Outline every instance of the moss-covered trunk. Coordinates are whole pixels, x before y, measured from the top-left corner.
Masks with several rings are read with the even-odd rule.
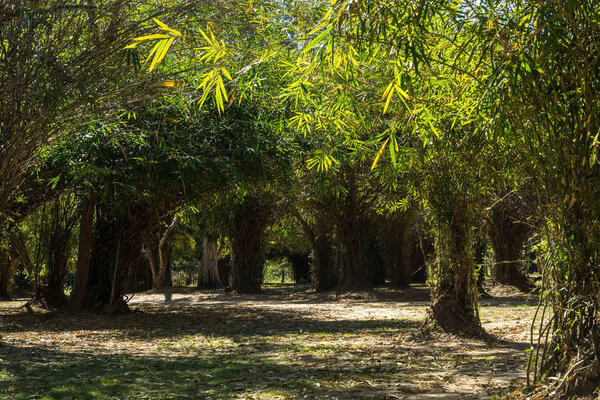
[[[429,311],[427,324],[434,326],[446,332],[459,333],[478,334],[482,332],[478,311],[478,296],[471,242],[471,225],[469,219],[463,219],[457,215],[457,219],[441,226],[438,235],[436,242],[437,259],[432,266],[429,279],[431,290],[431,307]]]

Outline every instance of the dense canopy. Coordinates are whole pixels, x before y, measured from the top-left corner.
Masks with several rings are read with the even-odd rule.
[[[267,280],[292,278],[318,292],[363,292],[384,286],[404,290],[414,283],[426,283],[431,302],[420,331],[431,336],[442,332],[490,339],[481,322],[479,300],[493,285],[509,285],[540,299],[531,327],[532,344],[527,367],[527,389],[558,395],[595,390],[599,377],[600,303],[600,6],[593,1],[449,0],[299,0],[295,1],[9,0],[0,5],[0,298],[28,297],[27,305],[71,312],[130,313],[130,293],[180,286],[226,287],[226,293],[261,293]]]

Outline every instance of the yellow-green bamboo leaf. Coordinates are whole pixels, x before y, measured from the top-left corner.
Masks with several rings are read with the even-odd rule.
[[[151,34],[153,35],[149,35],[133,38],[132,40],[137,42],[149,40],[162,39],[167,39],[172,37],[171,35],[163,34]]]
[[[164,42],[161,48],[157,51],[148,71],[149,72],[151,72],[157,64],[161,62],[164,58],[165,57],[168,50],[172,44],[175,39],[176,38],[171,38],[169,39],[164,41]]]
[[[181,32],[177,30],[171,28],[167,26],[167,25],[155,18],[153,18],[153,21],[163,30],[170,32],[174,35],[180,37],[182,36]]]
[[[210,71],[212,72],[207,73],[205,77],[202,82],[201,82],[197,88],[197,90],[202,88],[206,86],[212,78],[214,75],[214,71]]]
[[[150,52],[143,65],[144,65],[154,56],[157,51],[164,43],[163,42],[165,41],[158,41],[153,47]]]
[[[217,104],[217,108],[220,115],[221,114],[224,112],[224,102],[222,94],[220,91],[219,87],[217,85],[217,91],[216,89],[214,98]]]
[[[209,38],[202,29],[199,29],[199,31],[205,40],[206,42],[211,43],[210,39]]]
[[[378,164],[380,158],[384,152],[387,145],[390,139],[389,137],[388,137],[378,152],[378,153],[372,165],[371,170],[372,172]]]
[[[221,75],[218,75],[217,79],[217,83],[218,87],[219,88],[223,98],[224,98],[225,101],[228,101],[227,92],[225,88],[223,80]]]
[[[386,103],[385,103],[383,111],[383,114],[385,114],[390,104],[393,94],[395,87],[392,87],[387,95]]]
[[[307,52],[318,44],[331,32],[332,28],[331,26],[330,26],[322,32],[308,44],[307,45],[303,50],[301,54],[305,53]]]
[[[199,102],[199,107],[201,108],[205,102],[210,92],[214,86],[214,84],[215,83],[211,82],[207,85],[208,86],[203,88],[203,93],[201,98]]]
[[[381,99],[382,100],[386,99],[389,93],[392,89],[394,85],[394,82],[391,82],[387,87]]]
[[[397,90],[406,100],[410,100],[411,99],[409,95],[398,85],[395,85],[396,92]]]
[[[231,75],[227,69],[223,67],[222,66],[221,70],[223,74],[229,80],[233,80],[232,76]]]

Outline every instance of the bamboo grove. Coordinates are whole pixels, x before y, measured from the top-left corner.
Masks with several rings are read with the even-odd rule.
[[[55,0],[25,2],[9,0],[0,6],[0,204],[2,239],[0,295],[10,297],[17,270],[23,271],[38,302],[75,311],[84,307],[111,313],[129,311],[124,296],[140,278],[131,274],[151,271],[150,287],[170,285],[171,240],[175,232],[199,249],[195,255],[178,241],[179,254],[203,259],[198,286],[228,284],[238,292],[260,292],[263,254],[269,246],[310,252],[312,283],[316,291],[365,289],[388,281],[401,288],[416,276],[414,265],[425,265],[432,304],[422,330],[484,335],[477,308],[482,277],[479,239],[485,236],[494,255],[493,280],[530,291],[534,286],[523,273],[523,249],[535,242],[541,278],[527,385],[536,385],[555,376],[553,390],[562,394],[597,383],[599,375],[600,237],[599,95],[600,91],[600,6],[591,1],[449,0],[211,1],[90,0],[86,2]],[[69,271],[74,273],[73,290],[67,299],[62,288]],[[225,273],[216,266],[226,252],[233,258]]]

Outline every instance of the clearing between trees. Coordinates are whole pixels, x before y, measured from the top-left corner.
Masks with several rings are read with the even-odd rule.
[[[481,325],[497,339],[485,341],[447,335],[424,337],[418,334],[429,304],[428,289],[420,284],[402,291],[383,288],[357,293],[315,293],[306,286],[276,285],[257,295],[239,295],[217,290],[195,290],[180,288],[136,294],[129,302],[134,314],[110,316],[90,313],[74,314],[36,310],[28,311],[17,301],[0,303],[1,327],[0,366],[0,398],[7,399],[109,399],[209,399],[286,399],[290,398],[341,399],[498,399],[518,389],[524,383],[530,327],[537,303],[536,298],[504,292],[493,293],[493,297],[481,300]]]

